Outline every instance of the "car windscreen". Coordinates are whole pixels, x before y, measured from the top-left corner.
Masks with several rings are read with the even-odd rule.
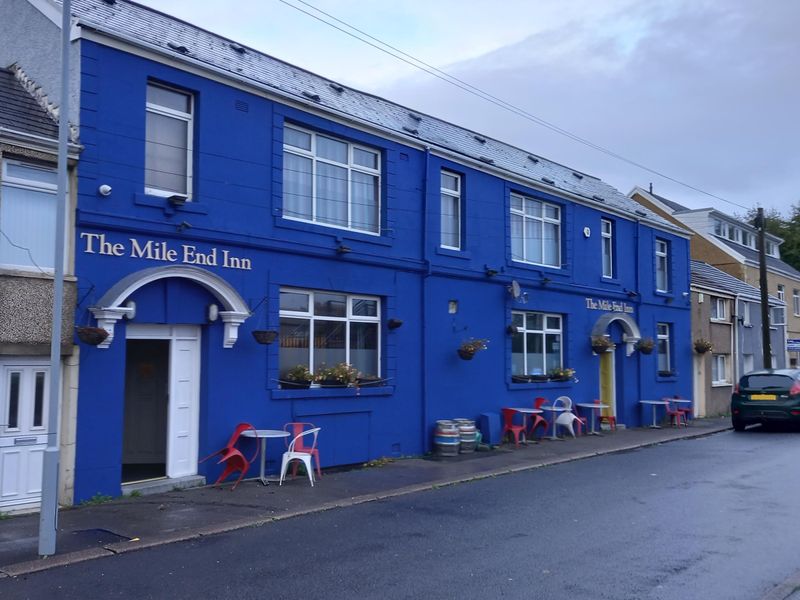
[[[740,384],[740,388],[744,389],[759,390],[789,390],[794,382],[792,377],[784,375],[774,374],[754,374],[742,377]]]

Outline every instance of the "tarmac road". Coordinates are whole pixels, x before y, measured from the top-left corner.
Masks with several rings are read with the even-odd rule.
[[[800,538],[794,517],[800,494],[800,470],[796,468],[800,445],[799,434],[751,431],[741,434],[729,432],[559,465],[306,516],[216,536],[134,552],[0,581],[0,598],[422,598],[546,598],[727,600],[759,598],[800,567]]]

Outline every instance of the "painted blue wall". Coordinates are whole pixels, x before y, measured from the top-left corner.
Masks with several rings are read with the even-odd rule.
[[[186,245],[204,254],[228,252],[251,263],[250,270],[205,266],[235,288],[255,313],[242,325],[235,347],[223,350],[221,322],[207,323],[206,308],[214,296],[186,280],[151,283],[132,294],[138,310],[134,323],[199,324],[202,334],[200,457],[222,446],[237,422],[248,421],[261,428],[277,428],[292,420],[310,421],[323,427],[320,439],[322,466],[349,464],[379,457],[419,454],[430,449],[432,427],[439,418],[470,417],[505,406],[530,405],[535,396],[570,395],[576,402],[598,397],[598,357],[590,352],[590,330],[603,311],[587,309],[587,298],[627,303],[645,335],[655,337],[655,322],[669,322],[673,328],[674,374],[662,378],[656,374],[655,357],[618,353],[620,422],[638,426],[642,419],[639,398],[692,393],[688,298],[688,244],[685,239],[503,179],[417,148],[404,145],[232,87],[90,42],[82,42],[81,140],[86,148],[81,158],[78,194],[76,267],[81,298],[77,322],[92,322],[87,311],[119,278],[141,269],[177,263],[130,257],[131,240],[163,242],[182,256]],[[355,390],[278,390],[278,344],[258,345],[249,334],[254,329],[279,329],[278,298],[282,286],[380,296],[382,302],[381,367],[388,386]],[[382,155],[382,233],[375,236],[282,219],[282,139],[285,120],[373,147]],[[119,494],[125,366],[125,321],[120,321],[109,349],[81,348],[75,502],[99,493]],[[157,80],[195,93],[194,201],[178,208],[144,193],[145,92],[148,80]],[[511,380],[511,340],[505,329],[514,310],[555,312],[564,318],[564,365],[577,369],[578,383],[512,384]],[[562,269],[513,263],[510,254],[509,194],[513,191],[539,197],[562,206]],[[463,174],[464,250],[451,251],[439,249],[439,172],[443,167]],[[670,242],[673,291],[666,295],[653,292],[655,236]],[[609,281],[600,277],[600,218],[615,221],[617,277]],[[469,362],[457,358],[456,347],[468,337],[490,338],[489,349]],[[89,250],[87,233],[124,247],[120,257]],[[507,289],[513,278],[527,294],[527,303],[512,299]],[[220,467],[203,462],[199,471],[213,481]],[[96,193],[102,183],[114,188],[109,198]],[[388,330],[386,320],[403,319],[402,328]],[[458,300],[458,313],[448,313],[448,301]],[[348,254],[335,252],[341,243],[352,249]],[[621,341],[621,331],[614,324],[611,335]],[[270,447],[272,461],[280,454]]]

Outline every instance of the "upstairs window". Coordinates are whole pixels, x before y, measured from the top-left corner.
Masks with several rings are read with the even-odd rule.
[[[716,297],[711,297],[711,320],[718,321],[723,321],[727,320],[727,300],[722,298]]]
[[[800,316],[800,290],[794,288],[793,293],[793,312],[794,316]]]
[[[671,370],[670,347],[671,343],[670,334],[670,325],[666,323],[657,323],[657,360],[658,370],[660,374],[671,374]]]
[[[442,248],[457,250],[461,250],[461,176],[444,170],[440,173],[441,201],[440,213],[441,233],[440,244]]]
[[[785,301],[785,286],[781,284],[777,284],[777,296],[780,301]]]
[[[606,278],[614,278],[613,252],[613,225],[611,221],[606,219],[601,219],[601,236],[602,272],[602,276]]]
[[[562,367],[562,315],[533,312],[512,312],[512,323],[517,332],[512,335],[512,375],[545,375],[554,369]]]
[[[311,222],[322,225],[379,235],[380,209],[380,153],[375,149],[347,142],[328,136],[287,125],[284,129],[283,182],[283,214],[285,218]]]
[[[193,122],[193,95],[153,83],[147,85],[146,112],[145,169],[145,193],[166,197],[177,195],[187,199],[191,196],[192,184]]]
[[[0,174],[0,265],[27,270],[52,270],[54,266],[56,214],[57,171],[55,169],[12,160],[4,160]]]
[[[516,194],[511,194],[511,244],[512,260],[534,264],[555,267],[561,267],[561,242],[560,238],[561,218],[561,208],[557,205]]]
[[[743,300],[742,305],[742,324],[745,326],[751,326],[751,318],[750,303]]]
[[[669,292],[669,245],[667,241],[656,238],[655,246],[656,268],[656,290],[660,292]]]

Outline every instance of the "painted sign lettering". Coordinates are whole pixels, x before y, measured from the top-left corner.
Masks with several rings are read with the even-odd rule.
[[[585,298],[586,308],[590,310],[599,310],[609,312],[616,312],[630,314],[634,313],[634,307],[624,302],[621,302],[604,299]]]

